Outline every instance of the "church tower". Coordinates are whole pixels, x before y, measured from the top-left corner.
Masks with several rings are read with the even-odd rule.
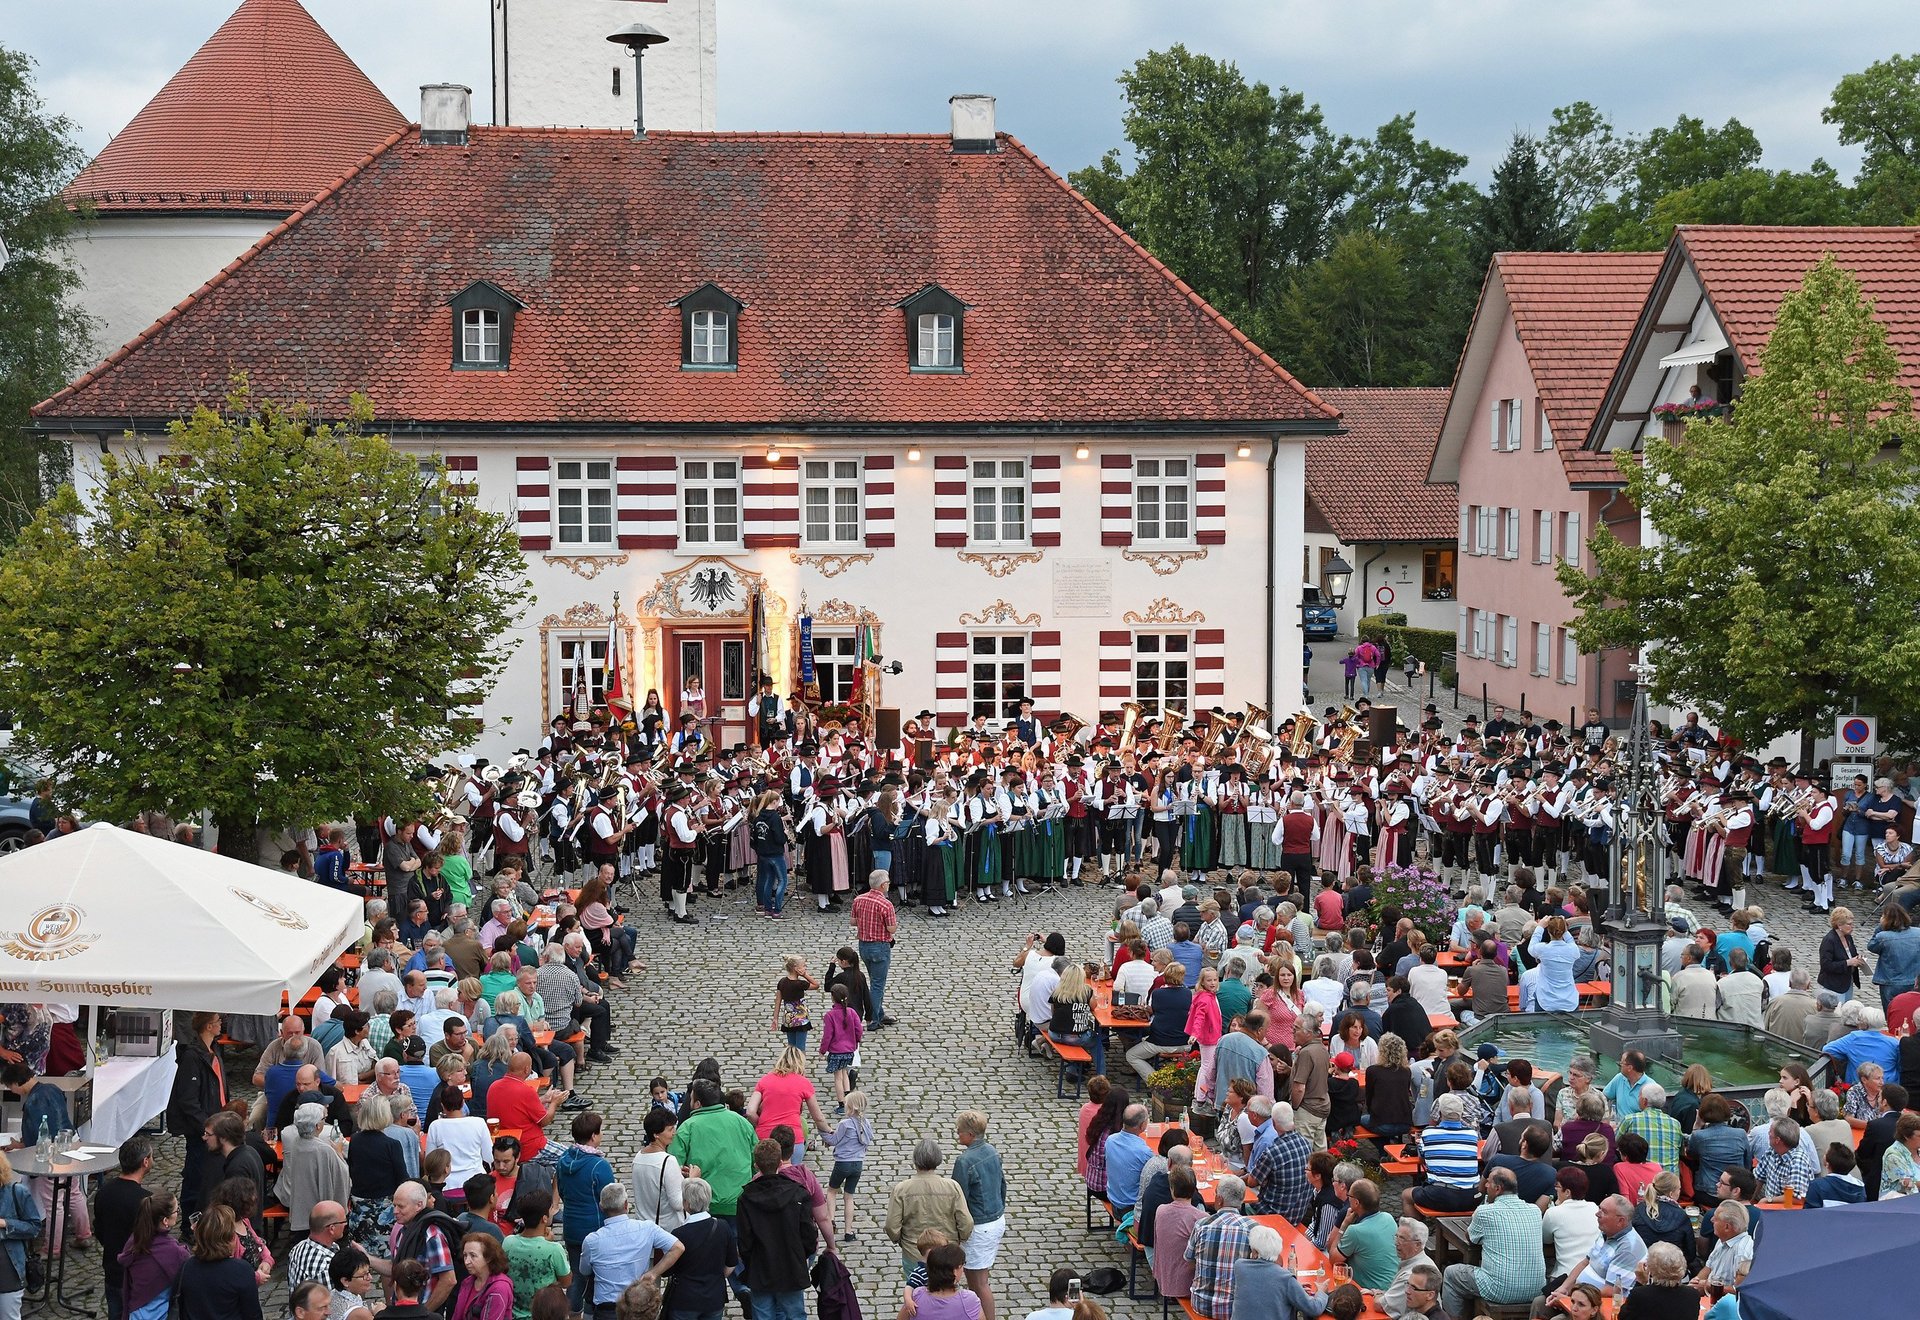
[[[493,114],[496,125],[622,128],[634,125],[634,67],[627,49],[606,40],[613,31],[641,22],[659,30],[670,40],[651,49],[645,59],[646,126],[668,130],[711,130],[715,127],[716,79],[716,0],[491,0]]]

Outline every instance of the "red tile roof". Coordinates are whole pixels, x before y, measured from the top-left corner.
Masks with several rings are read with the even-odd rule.
[[[203,210],[289,213],[313,197],[408,121],[296,0],[243,0],[240,6],[62,193],[70,203],[88,198],[102,211]]]
[[[1457,534],[1458,489],[1451,483],[1426,483],[1434,443],[1444,418],[1449,392],[1446,388],[1332,388],[1317,391],[1324,400],[1340,410],[1345,434],[1312,437],[1308,442],[1306,487],[1310,502],[1320,512],[1331,531],[1344,543],[1375,542],[1453,541]]]
[[[1807,271],[1829,252],[1859,280],[1864,294],[1873,300],[1877,319],[1888,329],[1890,345],[1902,363],[1903,377],[1910,387],[1920,391],[1920,227],[1844,227],[1680,226],[1676,237],[1700,278],[1712,308],[1747,371],[1758,370],[1760,352],[1770,336],[1782,298],[1798,288]]]
[[[1546,253],[1504,252],[1495,257],[1515,325],[1570,484],[1617,484],[1622,479],[1611,455],[1580,449],[1664,258],[1664,253]]]
[[[443,423],[804,426],[942,424],[1209,426],[1269,422],[1324,429],[1337,415],[1012,138],[994,153],[955,154],[946,135],[656,133],[641,142],[618,130],[475,128],[468,146],[427,146],[407,132],[40,411],[57,417],[173,417],[221,396],[233,371],[245,370],[255,391],[337,412],[355,390],[368,393],[382,419]],[[484,278],[527,304],[515,319],[509,371],[453,371],[448,297]],[[678,298],[710,280],[742,303],[737,372],[682,372]],[[901,300],[931,281],[965,302],[963,374],[910,374]]]

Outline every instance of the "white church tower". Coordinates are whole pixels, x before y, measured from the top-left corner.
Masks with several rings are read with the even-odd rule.
[[[630,128],[635,121],[633,61],[627,49],[606,40],[613,31],[638,23],[650,25],[669,39],[649,50],[644,61],[646,126],[666,130],[711,130],[715,128],[716,81],[716,0],[492,0],[493,115],[496,125]]]

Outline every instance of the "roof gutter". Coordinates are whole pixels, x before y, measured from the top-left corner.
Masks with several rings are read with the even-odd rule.
[[[1276,442],[1280,437],[1332,434],[1336,425],[1329,419],[1174,422],[1057,421],[952,423],[634,422],[579,421],[526,423],[514,422],[423,422],[375,417],[366,429],[398,437],[443,435],[519,437],[524,436],[564,436],[574,440],[597,436],[845,436],[854,437],[911,435],[923,441],[953,438],[1112,435],[1159,437],[1244,436],[1249,432],[1269,434]],[[98,430],[162,432],[181,417],[156,415],[106,417],[49,415],[40,414],[35,427],[47,434]]]

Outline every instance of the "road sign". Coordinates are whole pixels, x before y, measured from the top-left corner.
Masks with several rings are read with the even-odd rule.
[[[1375,592],[1378,605],[1384,608],[1391,605],[1395,599],[1395,591],[1389,586],[1383,585]]]
[[[1877,717],[1854,715],[1837,717],[1835,726],[1836,756],[1849,756],[1864,755],[1870,757],[1877,753]]]

